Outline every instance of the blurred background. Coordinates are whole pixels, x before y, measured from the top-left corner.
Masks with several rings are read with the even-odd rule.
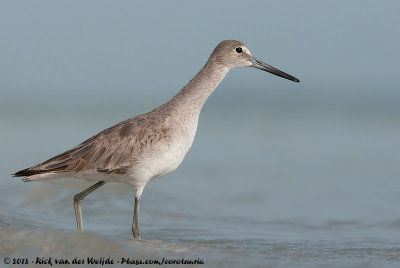
[[[400,152],[399,29],[399,1],[234,1],[1,1],[0,7],[0,170],[2,177],[0,181],[0,230],[13,244],[12,250],[1,248],[3,254],[22,256],[34,252],[63,255],[65,248],[43,252],[42,242],[30,243],[36,251],[28,250],[19,238],[21,232],[32,229],[31,239],[36,240],[40,229],[68,230],[61,237],[75,235],[72,196],[90,184],[69,179],[25,184],[11,177],[11,173],[43,161],[74,146],[94,134],[120,121],[155,108],[169,99],[188,82],[205,63],[215,46],[224,39],[236,39],[245,43],[254,56],[300,79],[301,83],[295,83],[252,68],[232,70],[205,104],[200,119],[197,135],[191,150],[177,171],[148,185],[144,192],[142,206],[142,230],[144,239],[162,241],[163,248],[187,248],[200,254],[217,249],[216,262],[224,255],[234,259],[238,251],[242,259],[258,266],[273,255],[275,264],[283,266],[292,261],[299,266],[339,259],[342,265],[349,260],[390,266],[400,259],[399,239],[400,223]],[[123,185],[112,183],[85,199],[83,210],[86,229],[111,237],[129,238],[133,202],[132,191]],[[373,253],[353,250],[369,246]],[[337,248],[350,250],[340,255]]]

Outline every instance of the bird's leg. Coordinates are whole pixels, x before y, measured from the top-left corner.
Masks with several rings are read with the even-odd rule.
[[[83,231],[83,224],[82,219],[81,204],[83,199],[89,194],[105,184],[105,182],[104,181],[100,181],[98,182],[79,193],[74,196],[74,206],[76,219],[77,225],[77,229],[81,231]]]
[[[134,238],[139,239],[141,239],[141,231],[139,225],[139,217],[140,201],[140,197],[138,198],[135,197],[134,212],[133,219],[132,230]]]

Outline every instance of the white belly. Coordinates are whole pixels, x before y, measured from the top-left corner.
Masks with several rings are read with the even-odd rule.
[[[171,135],[171,138],[166,141],[158,143],[157,145],[144,155],[141,158],[137,166],[134,167],[131,177],[138,181],[149,180],[159,178],[172,172],[181,164],[186,154],[191,147],[194,139],[197,128],[197,120],[189,120],[183,128]]]
[[[170,144],[166,144],[154,149],[142,156],[140,160],[129,175],[133,180],[145,182],[153,179],[161,177],[168,174],[172,172],[180,165],[191,146],[192,142],[177,142]]]
[[[173,147],[166,149],[165,152],[160,153],[154,155],[154,158],[150,158],[146,159],[144,164],[144,168],[148,169],[149,174],[151,179],[158,178],[168,174],[175,170],[179,166],[183,160],[189,148],[183,148],[183,146],[173,146]]]

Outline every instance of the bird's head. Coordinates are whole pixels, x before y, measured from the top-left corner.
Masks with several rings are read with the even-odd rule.
[[[299,82],[299,79],[277,69],[253,57],[246,45],[239,41],[233,40],[225,40],[218,44],[209,58],[216,63],[224,66],[230,69],[241,67],[252,67],[266,71],[278,76],[291,80],[295,82]]]

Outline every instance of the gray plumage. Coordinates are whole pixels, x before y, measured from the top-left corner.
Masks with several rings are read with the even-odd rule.
[[[230,70],[238,67],[254,67],[297,82],[298,79],[260,61],[254,58],[248,49],[243,43],[233,40],[225,40],[217,46],[204,66],[188,84],[171,99],[161,106],[145,114],[139,115],[119,123],[93,136],[75,147],[44,162],[12,174],[16,177],[26,177],[22,180],[26,182],[54,179],[66,177],[72,177],[99,182],[74,197],[78,229],[82,230],[82,218],[80,210],[80,203],[86,195],[103,185],[105,181],[115,181],[127,183],[133,187],[135,195],[135,216],[138,217],[139,202],[143,189],[148,181],[170,173],[178,167],[191,146],[196,133],[198,120],[202,106],[210,95]],[[140,231],[136,217],[132,229],[135,237],[140,237]]]

